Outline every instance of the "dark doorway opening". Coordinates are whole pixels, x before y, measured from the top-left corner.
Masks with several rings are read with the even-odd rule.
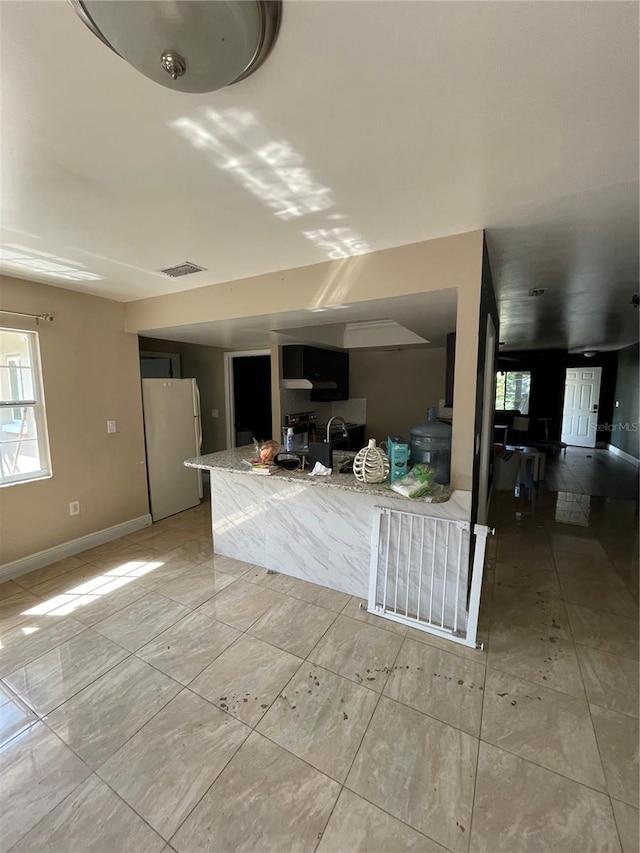
[[[259,440],[266,440],[272,437],[271,360],[269,355],[258,355],[254,356],[235,356],[232,361],[234,408],[233,417],[235,446],[242,446],[252,442],[253,436]]]

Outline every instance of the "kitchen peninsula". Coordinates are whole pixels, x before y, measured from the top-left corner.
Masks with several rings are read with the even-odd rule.
[[[248,446],[189,459],[183,464],[210,472],[214,552],[363,598],[368,597],[372,541],[372,523],[377,506],[441,519],[470,521],[471,497],[470,492],[454,490],[447,502],[435,503],[409,500],[391,490],[388,483],[366,484],[358,482],[352,474],[333,473],[329,476],[311,476],[305,471],[279,471],[267,477],[251,471],[244,461],[253,455],[253,446]]]

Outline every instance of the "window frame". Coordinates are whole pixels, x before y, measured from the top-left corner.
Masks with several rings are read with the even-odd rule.
[[[36,430],[36,438],[40,465],[39,470],[5,475],[0,466],[0,488],[47,479],[53,477],[47,421],[39,335],[37,331],[1,326],[0,332],[26,336],[30,360],[30,368],[32,372],[33,399],[24,399],[5,401],[0,399],[0,410],[20,410],[29,409],[33,411],[33,418]],[[15,354],[8,354],[7,358],[16,358]],[[7,363],[6,367],[12,366]]]
[[[524,416],[528,416],[530,408],[530,400],[532,377],[532,370],[501,370],[496,371],[496,381],[494,407],[495,411],[513,411],[517,409]],[[527,401],[526,412],[516,406],[512,409],[506,405],[507,387],[508,374],[513,374],[528,375],[529,379],[529,393],[527,397]],[[498,406],[498,395],[499,385],[502,381],[504,390],[503,395],[504,402],[502,406]]]
[[[13,395],[13,388],[10,387],[19,382],[19,371],[22,366],[21,361],[21,355],[17,353],[7,356],[7,366],[9,369],[9,385]],[[15,407],[13,413],[13,421],[19,423],[21,418],[20,407]],[[17,376],[11,372],[11,368],[17,371]],[[16,395],[15,400],[20,399],[20,397]]]

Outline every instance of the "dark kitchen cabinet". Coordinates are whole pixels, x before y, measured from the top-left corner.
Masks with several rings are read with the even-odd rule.
[[[327,371],[327,361],[323,357],[324,351],[314,347],[299,345],[288,345],[283,347],[282,356],[283,379],[306,379],[312,381],[328,381],[330,378]]]
[[[284,380],[308,380],[311,385],[311,393],[310,397],[312,401],[326,401],[345,400],[349,398],[349,355],[348,351],[330,350],[304,345],[285,345],[282,350],[282,367]],[[325,383],[332,387],[321,387]]]
[[[319,369],[324,373],[323,378],[337,383],[335,388],[313,388],[310,397],[311,401],[328,401],[345,400],[349,398],[349,353],[345,351],[325,350],[316,350],[322,354],[319,359],[320,363]]]

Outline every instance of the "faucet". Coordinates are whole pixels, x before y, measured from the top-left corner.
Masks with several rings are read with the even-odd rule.
[[[337,421],[341,422],[342,426],[342,433],[343,437],[348,439],[349,435],[346,424],[345,420],[340,416],[334,416],[330,418],[327,424],[326,440],[327,444],[331,442],[331,433],[333,424]]]

